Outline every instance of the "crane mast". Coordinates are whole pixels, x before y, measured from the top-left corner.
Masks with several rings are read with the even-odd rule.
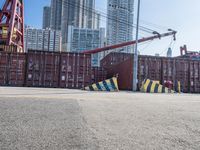
[[[17,51],[19,52],[23,52],[24,50],[24,11],[23,0],[6,0],[3,7],[0,12],[0,44],[3,45],[9,46],[13,45],[17,47]]]

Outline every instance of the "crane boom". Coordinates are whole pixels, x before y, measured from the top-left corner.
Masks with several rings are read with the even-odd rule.
[[[135,40],[133,41],[131,41],[118,44],[104,47],[103,48],[99,48],[92,50],[86,50],[81,53],[88,54],[93,54],[101,52],[106,51],[113,49],[120,48],[126,46],[133,45],[137,42]],[[153,34],[158,34],[153,36],[143,38],[138,40],[138,43],[140,43],[153,40],[156,39],[161,39],[163,37],[171,36],[171,34],[174,38],[175,41],[176,39],[176,33],[178,32],[170,30],[169,30],[170,32],[165,33],[161,34],[157,33],[157,32]]]

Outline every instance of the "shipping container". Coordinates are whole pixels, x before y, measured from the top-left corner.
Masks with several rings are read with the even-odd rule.
[[[9,58],[9,54],[5,52],[0,52],[0,85],[2,86],[3,85],[7,85],[8,78],[7,75],[8,69],[7,71],[8,67],[8,64],[9,60],[8,62]]]
[[[26,60],[26,54],[24,53],[10,53],[9,61],[8,76],[8,85],[13,86],[24,86],[25,80],[25,76]]]
[[[104,68],[107,68],[113,65],[116,65],[124,61],[133,57],[131,54],[125,53],[117,53],[113,52],[109,54],[100,61],[100,66]]]
[[[172,58],[162,57],[161,62],[162,60],[161,66],[162,64],[161,69],[161,84],[164,84],[165,81],[170,81],[175,82],[176,80],[176,75],[175,77],[176,71],[176,65],[175,67],[176,63],[176,60]]]
[[[102,67],[92,67],[92,78],[91,76],[92,83],[97,83],[103,81],[107,79],[107,74],[106,70]]]
[[[190,77],[189,70],[190,72],[189,67],[189,61],[191,60],[185,59],[176,59],[176,63],[175,65],[176,71],[174,75],[176,78],[176,80],[181,82],[182,91],[186,93],[189,93],[190,91]]]
[[[194,93],[200,93],[200,61],[189,61],[189,67],[190,71],[189,69],[190,83],[190,87],[189,92]]]
[[[25,77],[25,73],[26,55],[23,53],[16,53],[0,52],[0,85],[3,86],[22,86],[24,85]]]
[[[142,83],[145,79],[149,79],[157,81],[164,85],[165,81],[171,81],[173,84],[175,89],[176,82],[180,80],[182,91],[186,93],[200,93],[200,61],[190,60],[192,59],[174,58],[159,57],[149,56],[144,56],[140,55],[138,59],[138,90],[140,86],[141,88]],[[101,62],[102,67],[107,71],[107,78],[109,78],[113,76],[118,75],[119,88],[122,90],[132,90],[133,74],[133,55],[131,54],[130,53],[128,57],[126,54],[126,57],[123,62],[120,58],[124,58],[124,54],[120,57],[120,53],[116,54],[110,54],[107,56]],[[119,62],[115,61],[119,58]]]
[[[90,83],[91,85],[91,75],[92,71],[91,62],[91,55],[87,54],[73,53],[61,53],[61,57],[60,80],[60,87],[62,88],[66,88],[79,89],[89,85]]]
[[[34,51],[29,51],[27,54],[27,63],[26,82],[26,86],[31,87],[45,87],[54,88],[59,87],[59,78],[60,60],[60,53],[52,52]]]
[[[140,55],[139,57],[138,66],[138,79],[139,87],[137,88],[141,87],[142,83],[145,79],[148,79],[156,81],[160,81],[162,80],[161,77],[161,69],[162,61],[161,57],[149,56],[144,56]]]
[[[133,64],[131,60],[132,59],[128,59],[120,63],[110,66],[107,69],[106,67],[107,74],[107,78],[112,78],[114,76],[118,77],[118,85],[120,90],[132,90],[133,73]]]

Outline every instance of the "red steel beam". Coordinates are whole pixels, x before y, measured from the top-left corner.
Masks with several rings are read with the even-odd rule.
[[[81,53],[88,54],[93,54],[101,52],[106,51],[113,49],[120,48],[126,46],[133,45],[137,42],[135,40],[133,41],[131,41],[118,44],[104,47],[103,48],[99,48],[92,50],[86,50]],[[170,32],[162,34],[158,34],[150,37],[143,38],[138,40],[138,43],[140,43],[156,39],[161,39],[163,37],[169,36],[173,35],[174,36],[174,40],[176,40],[176,37],[175,36],[177,32],[175,31],[170,31]]]

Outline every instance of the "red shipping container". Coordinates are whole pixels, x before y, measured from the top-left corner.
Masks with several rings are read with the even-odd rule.
[[[62,88],[66,88],[79,89],[89,85],[90,83],[91,85],[91,75],[92,71],[91,66],[91,55],[87,54],[73,53],[61,53],[61,60],[60,79],[60,87]]]
[[[22,86],[24,85],[25,77],[25,71],[26,55],[23,53],[16,53],[0,52],[0,85],[7,86]]]
[[[51,52],[33,51],[29,51],[27,54],[27,69],[26,82],[26,86],[33,87],[52,87],[54,88],[59,87],[59,78],[60,60],[60,53]]]
[[[154,81],[159,81],[163,80],[161,78],[161,67],[162,63],[161,61],[161,57],[149,56],[144,56],[140,55],[139,57],[138,70],[138,79],[139,87],[141,87],[142,83],[145,79],[156,80]]]
[[[159,81],[163,85],[165,81],[172,81],[174,84],[178,81],[180,81],[182,89],[183,92],[187,93],[191,92],[192,93],[200,93],[200,61],[196,61],[187,59],[175,58],[158,57],[150,56],[139,56],[138,67],[138,88],[141,87],[143,81],[148,78],[149,79]],[[101,64],[108,64],[108,66],[103,67],[106,69],[107,73],[107,78],[111,77],[117,74],[118,74],[119,78],[118,77],[119,87],[122,90],[132,90],[132,86],[133,64],[133,58],[125,60],[124,62],[118,62],[120,63],[114,62],[113,64],[113,60],[117,60],[117,58],[121,58],[117,55],[109,54],[106,58],[101,61]],[[111,59],[110,60],[111,57],[116,57]],[[133,54],[129,54],[130,56]]]
[[[9,62],[8,77],[8,85],[15,86],[24,86],[25,80],[25,75],[26,59],[26,54],[24,53],[11,53],[9,58]]]
[[[174,83],[175,83],[176,79],[176,59],[172,58],[162,57],[162,61],[161,72],[162,77],[161,78],[161,83],[164,84],[166,80],[167,81],[170,81]]]
[[[44,76],[43,81],[44,87],[55,87],[53,88],[59,87],[59,78],[60,62],[60,53],[53,52],[49,53],[50,52],[45,52],[44,55],[44,71],[43,69]]]
[[[92,79],[92,83],[97,83],[103,81],[107,79],[107,74],[106,70],[102,67],[92,67],[92,75],[91,79],[92,77],[91,81]]]
[[[190,81],[189,66],[189,60],[187,59],[176,59],[176,66],[175,64],[176,71],[174,76],[175,76],[177,81],[180,81],[182,89],[183,92],[185,93],[189,93],[190,91]]]
[[[100,65],[101,67],[106,68],[107,68],[113,65],[116,65],[128,59],[132,58],[132,54],[124,53],[118,53],[114,52],[109,54],[101,60]]]
[[[9,54],[5,52],[0,52],[0,85],[2,86],[3,85],[7,85],[8,77],[7,76],[8,64],[9,60],[8,62],[9,58]]]
[[[132,59],[128,59],[121,63],[114,65],[110,66],[106,69],[107,73],[107,78],[112,78],[114,76],[118,76],[118,85],[120,90],[132,90],[133,73],[133,64],[131,60]]]
[[[189,70],[190,75],[190,92],[193,93],[200,93],[200,61],[190,61],[190,67],[189,65],[190,71]]]

